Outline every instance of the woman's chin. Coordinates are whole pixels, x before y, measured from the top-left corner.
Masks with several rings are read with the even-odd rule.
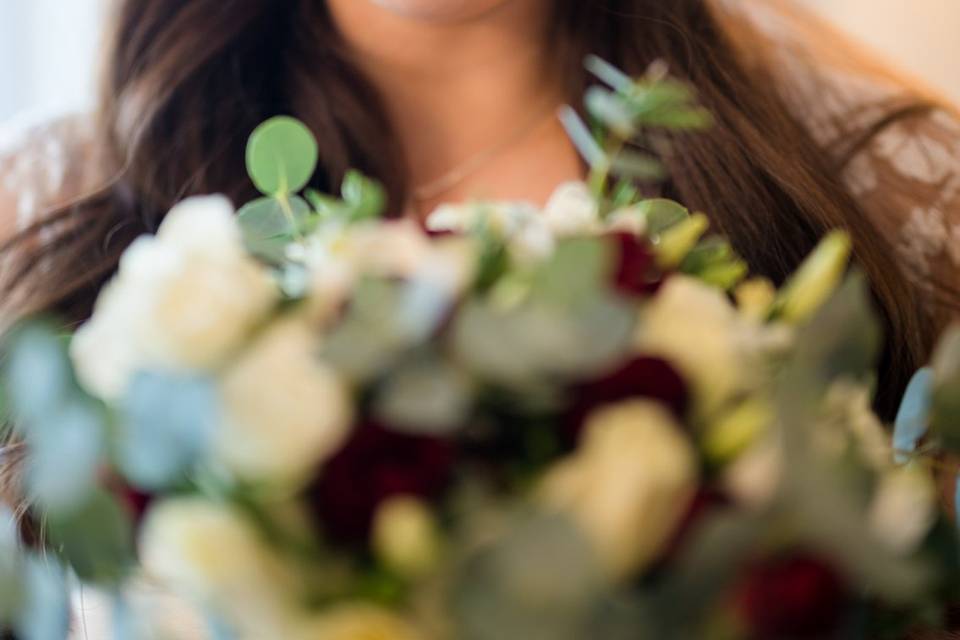
[[[483,15],[507,3],[516,0],[370,0],[376,5],[391,12],[408,18],[427,21],[456,21],[469,20]]]

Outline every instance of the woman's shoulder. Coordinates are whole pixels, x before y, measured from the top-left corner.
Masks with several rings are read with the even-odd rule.
[[[27,115],[0,124],[0,243],[40,219],[45,211],[77,197],[90,188],[93,183],[94,169],[92,159],[94,136],[92,117],[86,114],[74,114],[51,118],[43,118]]]

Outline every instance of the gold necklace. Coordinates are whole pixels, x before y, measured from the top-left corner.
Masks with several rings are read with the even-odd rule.
[[[475,154],[436,178],[416,186],[412,190],[412,198],[415,204],[427,202],[450,191],[513,146],[518,143],[537,130],[542,125],[549,121],[548,116],[552,117],[556,109],[551,100],[550,108],[536,111],[534,116],[513,131],[510,136],[505,138],[497,144]]]

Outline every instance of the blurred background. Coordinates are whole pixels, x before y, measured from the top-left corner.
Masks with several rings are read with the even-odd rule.
[[[95,70],[107,0],[0,0],[0,123],[16,116],[39,118],[89,108],[95,89]],[[895,63],[898,67],[920,78],[960,102],[960,0],[798,0],[831,19]]]

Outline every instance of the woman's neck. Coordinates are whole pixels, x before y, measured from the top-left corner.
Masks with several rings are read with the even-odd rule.
[[[499,144],[504,143],[529,121],[531,130],[497,158],[497,164],[509,165],[508,155],[516,155],[539,140],[540,147],[550,139],[554,150],[558,150],[557,134],[564,135],[557,125],[548,121],[553,110],[564,100],[559,75],[549,56],[550,0],[503,0],[477,15],[455,19],[429,19],[384,8],[369,0],[327,0],[335,23],[353,54],[356,63],[380,91],[404,149],[413,185],[428,183]],[[546,187],[533,186],[534,193],[522,194],[486,169],[436,199],[457,199],[477,196],[542,198]],[[571,171],[579,174],[579,166],[568,158],[559,178],[569,178]]]

